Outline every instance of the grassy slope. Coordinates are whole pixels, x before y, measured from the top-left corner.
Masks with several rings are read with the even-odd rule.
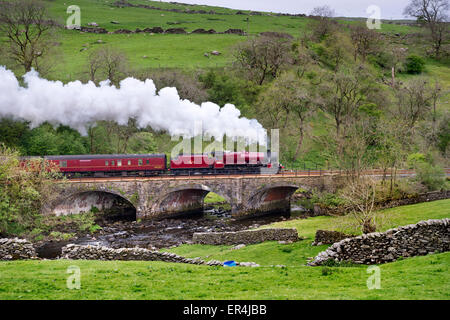
[[[366,286],[368,276],[365,265],[342,268],[332,268],[332,275],[322,275],[322,268],[305,267],[306,256],[311,256],[326,248],[310,246],[315,231],[319,228],[333,228],[339,218],[324,217],[278,223],[277,227],[297,227],[300,235],[308,239],[289,245],[281,245],[272,242],[248,246],[243,249],[230,251],[229,247],[195,246],[182,246],[171,251],[193,256],[201,256],[208,255],[212,258],[231,258],[243,261],[256,261],[264,265],[259,268],[231,268],[196,266],[155,262],[48,261],[20,261],[0,263],[0,299],[445,299],[450,299],[450,279],[449,275],[450,253],[446,253],[408,259],[387,264],[381,266],[381,290],[368,290]],[[450,200],[439,201],[396,208],[384,211],[392,217],[389,224],[383,228],[411,223],[425,219],[450,217]],[[70,264],[81,267],[81,290],[66,290],[67,268]],[[288,268],[272,268],[268,264],[285,264]]]
[[[200,257],[208,259],[247,261],[252,261],[264,265],[274,265],[281,264],[289,266],[300,266],[306,264],[308,258],[316,255],[327,248],[326,245],[317,247],[309,245],[313,242],[316,230],[332,230],[343,224],[343,217],[333,217],[321,216],[312,218],[294,220],[276,223],[265,227],[289,228],[296,228],[300,237],[305,239],[292,244],[282,245],[275,242],[269,242],[248,246],[239,250],[230,250],[231,246],[214,246],[192,245],[185,245],[169,250],[172,252],[191,257]],[[421,220],[436,219],[450,217],[450,200],[444,200],[428,203],[424,203],[379,211],[378,215],[386,217],[385,222],[379,231],[384,231],[397,226],[415,223]]]

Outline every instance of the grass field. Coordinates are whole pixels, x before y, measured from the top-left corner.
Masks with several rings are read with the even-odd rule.
[[[190,256],[201,256],[205,258],[231,259],[259,262],[262,266],[258,268],[232,268],[197,266],[154,262],[48,261],[26,261],[0,262],[0,299],[439,299],[446,300],[450,298],[450,253],[445,253],[407,259],[379,266],[381,270],[381,290],[369,290],[366,285],[369,274],[366,266],[336,267],[328,268],[325,273],[323,267],[308,267],[304,265],[307,258],[326,248],[326,246],[314,247],[310,245],[316,229],[332,229],[338,222],[336,217],[317,217],[278,223],[273,226],[280,227],[295,227],[305,240],[292,244],[284,245],[272,242],[248,246],[242,249],[232,251],[226,246],[203,246],[185,245],[170,251]],[[380,212],[391,217],[384,230],[390,227],[417,222],[426,219],[450,217],[450,199],[433,202],[401,207]],[[81,290],[66,289],[67,267],[77,265],[81,272]],[[273,264],[283,264],[284,268],[269,266]]]
[[[125,35],[119,34],[94,34],[60,29],[57,33],[54,41],[59,44],[59,54],[51,57],[53,67],[47,78],[65,82],[78,79],[86,79],[87,57],[91,51],[101,45],[106,44],[124,51],[129,58],[131,70],[171,68],[190,70],[229,66],[232,58],[231,49],[240,41],[244,41],[248,37],[228,34],[202,35],[198,34],[188,35],[180,35],[166,34],[162,35],[136,34]],[[190,14],[140,8],[119,8],[112,5],[116,0],[81,0],[76,2],[81,11],[81,25],[86,26],[91,22],[95,22],[101,27],[111,31],[122,29],[134,30],[138,28],[154,27],[171,28],[184,28],[188,33],[198,28],[211,29],[221,32],[231,29],[241,29],[253,35],[266,31],[286,32],[297,38],[309,31],[308,25],[311,19],[304,17],[294,17],[278,16],[266,13],[260,16],[250,16],[248,25],[246,15],[236,15],[237,10],[205,6],[187,6],[155,1],[128,1],[134,4],[146,4],[161,8],[191,9],[208,11],[213,10],[222,14]],[[50,13],[60,24],[65,25],[68,17],[67,8],[70,4],[64,0],[47,1]],[[422,32],[420,28],[391,24],[383,24],[380,32],[401,34]],[[203,54],[215,50],[222,52],[220,56],[205,57]],[[13,69],[18,76],[23,74],[22,68]],[[342,19],[339,23],[352,24],[356,22]],[[0,65],[7,63],[0,58]],[[98,44],[96,40],[102,40],[103,44]],[[110,21],[119,22],[115,25]]]

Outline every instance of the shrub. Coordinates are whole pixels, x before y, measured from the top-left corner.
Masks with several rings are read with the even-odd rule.
[[[421,153],[415,153],[408,155],[407,162],[409,168],[413,168],[417,166],[419,163],[423,163],[427,162],[427,159],[425,155]]]
[[[418,163],[416,167],[416,180],[422,184],[430,191],[439,190],[445,187],[445,179],[446,177],[442,167],[438,166],[434,166],[428,163]]]
[[[407,58],[406,63],[406,72],[410,74],[420,74],[424,71],[425,62],[423,58],[419,56],[413,55],[412,55]]]

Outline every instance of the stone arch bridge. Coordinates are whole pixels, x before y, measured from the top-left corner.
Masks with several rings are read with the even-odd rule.
[[[332,176],[313,177],[272,175],[272,176],[257,175],[253,176],[221,176],[199,177],[176,177],[104,179],[90,179],[70,180],[58,183],[55,197],[44,206],[44,214],[66,215],[90,211],[95,205],[98,209],[111,208],[116,198],[121,198],[132,204],[136,210],[136,219],[154,219],[172,217],[182,214],[202,210],[204,198],[209,192],[213,192],[223,197],[231,206],[231,213],[234,218],[243,218],[257,215],[290,210],[290,198],[297,189],[308,190],[315,188],[323,190],[333,188],[336,177]]]

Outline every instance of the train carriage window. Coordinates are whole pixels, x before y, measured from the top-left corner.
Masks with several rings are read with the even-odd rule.
[[[138,165],[141,166],[143,165],[143,160],[141,159],[138,160]]]
[[[122,161],[121,160],[117,160],[117,164],[118,166],[122,166]]]
[[[146,162],[147,165],[151,164],[150,163],[149,159],[147,159]]]
[[[66,168],[67,166],[67,161],[60,161],[60,163],[59,163],[61,168]]]
[[[115,166],[115,161],[113,159],[111,162],[112,167],[113,166]]]
[[[105,162],[105,166],[109,166],[109,161],[106,160]]]
[[[131,160],[128,160],[128,166],[132,165],[131,164]]]

